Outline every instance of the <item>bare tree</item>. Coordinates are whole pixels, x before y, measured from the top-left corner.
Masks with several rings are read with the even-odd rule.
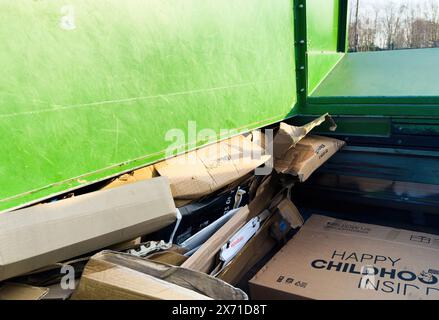
[[[359,0],[351,0],[351,6],[349,30],[349,47],[350,51],[365,51],[414,48],[439,47],[439,0],[425,0],[421,2],[408,0],[402,3],[400,2],[388,1],[385,5],[361,6],[367,2],[366,0],[360,1],[360,6],[357,6]]]

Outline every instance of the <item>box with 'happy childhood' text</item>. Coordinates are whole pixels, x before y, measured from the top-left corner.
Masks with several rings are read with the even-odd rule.
[[[256,299],[300,299],[385,300],[439,299],[439,236],[428,234],[359,223],[314,215],[307,222],[296,236],[250,281],[251,298]]]

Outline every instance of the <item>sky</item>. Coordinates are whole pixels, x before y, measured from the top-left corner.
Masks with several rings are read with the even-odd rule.
[[[418,5],[425,7],[424,5],[435,1],[439,4],[439,0],[360,0],[360,11],[364,14],[370,12],[374,12],[376,8],[383,9],[390,4],[394,4],[397,8],[402,4],[406,4],[412,8]],[[355,7],[357,0],[350,0],[353,9]]]
[[[360,0],[361,6],[369,5],[378,6],[384,7],[387,3],[392,2],[396,3],[397,4],[410,2],[411,3],[424,3],[430,1],[428,0]],[[350,0],[355,2],[357,1],[355,0]]]

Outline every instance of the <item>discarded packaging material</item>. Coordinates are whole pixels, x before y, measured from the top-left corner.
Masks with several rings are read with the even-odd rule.
[[[236,231],[246,224],[249,219],[250,212],[248,206],[242,208],[221,228],[194,253],[182,266],[182,267],[206,273],[210,273],[215,263],[215,259],[220,249]]]
[[[48,288],[44,288],[31,286],[23,284],[11,283],[6,283],[0,287],[0,300],[41,300],[44,296],[48,294],[49,290]]]
[[[335,139],[326,137],[314,136],[309,136],[304,138],[292,148],[287,151],[282,158],[277,158],[275,161],[275,168],[278,173],[290,174],[298,177],[300,182],[304,182],[320,167],[345,145],[346,142]]]
[[[175,251],[163,251],[165,252],[160,252],[152,254],[146,258],[149,260],[152,260],[158,262],[175,266],[181,266],[187,259],[187,257]]]
[[[258,216],[252,219],[245,225],[234,234],[221,249],[219,255],[220,262],[219,267],[219,271],[215,271],[215,275],[216,274],[223,270],[239,253],[244,247],[259,231],[264,222],[271,216],[271,211],[266,210]]]
[[[422,233],[379,226],[346,221],[315,215],[310,218],[296,236],[250,281],[251,298],[256,299],[363,299],[396,300],[431,299],[439,299],[439,278],[437,268],[439,261],[439,243],[436,236]]]
[[[179,208],[179,210],[182,215],[182,219],[180,224],[176,231],[174,239],[174,243],[182,246],[185,241],[199,232],[204,233],[206,228],[212,229],[211,225],[213,224],[234,208],[239,208],[248,204],[249,200],[249,196],[248,192],[250,183],[253,179],[248,179],[235,187],[229,188],[221,193],[213,195]],[[154,240],[166,238],[168,234],[172,231],[173,225],[161,230],[155,234],[150,235],[148,239]]]
[[[335,132],[337,126],[329,114],[325,114],[317,119],[301,127],[292,126],[285,123],[280,123],[280,128],[274,139],[273,145],[274,147],[274,154],[275,162],[277,158],[278,159],[283,159],[291,149],[295,147],[297,143],[307,136],[312,130],[327,121],[330,123],[330,130]]]
[[[208,273],[216,266],[218,254],[221,248],[232,236],[234,234],[250,220],[256,217],[268,208],[273,198],[280,190],[278,177],[275,175],[266,178],[259,187],[255,198],[251,201],[249,205],[241,209],[222,227],[193,254],[182,266],[191,269]]]
[[[207,241],[226,223],[241,209],[233,209],[200,231],[179,245],[185,249],[189,251],[196,249],[200,247]]]
[[[242,136],[238,136],[165,161],[155,165],[155,168],[161,176],[165,176],[169,178],[174,199],[195,200],[212,193],[228,185],[251,172],[271,159],[271,155],[264,155],[264,151],[262,147],[247,137]]]
[[[243,292],[218,279],[209,276],[205,274],[182,268],[163,264],[156,262],[135,257],[126,254],[104,251],[92,257],[84,272],[79,285],[72,298],[78,300],[119,300],[131,299],[160,300],[205,300],[209,299],[224,300],[247,300],[247,295]]]
[[[62,261],[75,257],[155,231],[172,223],[176,218],[176,211],[167,179],[161,177],[108,190],[99,191],[52,203],[40,205],[13,212],[8,212],[1,215],[0,224],[0,250],[2,258],[0,262],[0,281],[19,275]]]
[[[288,198],[284,198],[277,206],[277,208],[282,217],[289,223],[292,229],[297,229],[301,227],[304,223],[303,217],[301,215],[299,211],[292,201]]]
[[[271,234],[274,232],[281,237],[280,235],[285,236],[290,229],[287,224],[281,219],[279,215],[275,214],[264,223],[258,232],[244,247],[237,255],[221,272],[217,277],[235,286],[244,276],[248,272],[275,247],[277,243]]]
[[[143,168],[134,171],[130,173],[125,174],[115,179],[110,183],[103,188],[103,190],[106,190],[132,183],[138,182],[151,179],[157,177],[158,177],[158,175],[154,168],[154,166],[151,166]]]
[[[74,286],[72,286],[68,288],[63,288],[61,287],[61,283],[53,284],[55,285],[48,286],[49,292],[40,300],[51,300],[62,301],[70,299],[70,298],[75,290],[74,288],[75,288],[79,285],[79,281],[75,280]]]
[[[106,249],[110,250],[117,251],[122,251],[130,249],[141,244],[141,237],[137,237],[137,238],[127,241],[114,245],[113,245]]]

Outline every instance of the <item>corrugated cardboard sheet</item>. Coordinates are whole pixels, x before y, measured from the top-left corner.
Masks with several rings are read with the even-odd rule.
[[[31,286],[23,284],[12,283],[3,284],[0,288],[0,300],[39,300],[48,294],[49,290],[48,288],[44,288]]]
[[[282,158],[275,159],[275,168],[278,173],[290,174],[298,177],[300,182],[304,182],[319,168],[344,146],[345,142],[336,139],[311,135],[312,136],[305,137],[292,148],[287,151]]]
[[[244,292],[231,286],[225,282],[202,273],[186,269],[139,258],[127,254],[105,251],[93,256],[85,268],[79,287],[72,297],[73,299],[84,300],[96,299],[101,300],[137,299],[148,300],[206,300],[210,299],[227,300],[246,300],[247,296]]]
[[[232,183],[265,163],[271,159],[271,155],[264,155],[264,150],[259,144],[252,141],[251,137],[239,136],[217,143],[187,154],[167,160],[154,166],[161,176],[165,176],[169,178],[173,195],[175,199],[186,200],[195,200],[212,193]]]
[[[52,203],[40,205],[17,211],[2,214],[0,221],[0,281],[62,261],[144,235],[157,230],[174,222],[176,218],[176,211],[167,179],[160,177],[115,188],[109,190],[99,191]]]

